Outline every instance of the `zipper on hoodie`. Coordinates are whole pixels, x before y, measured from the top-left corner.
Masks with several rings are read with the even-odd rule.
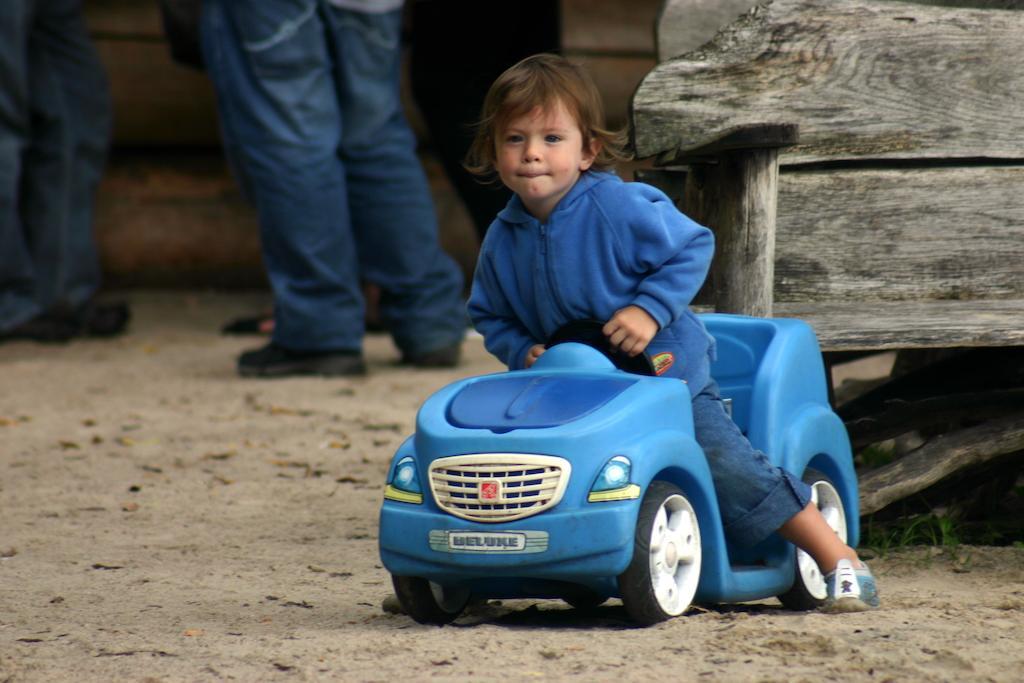
[[[567,309],[555,284],[553,277],[553,269],[549,260],[548,238],[549,234],[547,226],[543,223],[539,223],[540,229],[540,241],[545,273],[548,289],[551,294],[552,299],[562,318],[569,322],[573,318],[568,313]]]

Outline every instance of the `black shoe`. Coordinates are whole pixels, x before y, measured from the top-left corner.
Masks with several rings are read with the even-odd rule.
[[[301,375],[344,376],[362,375],[367,372],[361,353],[357,351],[294,351],[270,342],[262,348],[242,353],[239,357],[237,366],[239,374],[244,377],[280,377]]]
[[[42,314],[26,321],[15,327],[5,332],[0,332],[0,342],[7,341],[32,341],[48,343],[58,343],[68,341],[78,333],[78,325],[64,317],[47,314]]]
[[[84,336],[105,337],[115,336],[124,332],[131,317],[131,311],[127,304],[122,302],[107,304],[101,304],[90,302],[74,313],[71,320],[79,325],[79,333]]]
[[[131,316],[130,309],[126,303],[102,304],[89,302],[77,309],[61,306],[56,307],[45,313],[27,321],[15,328],[0,334],[0,340],[29,340],[41,342],[64,342],[79,336],[108,337],[123,333]]]
[[[228,335],[266,335],[273,324],[273,318],[269,314],[265,315],[243,317],[235,319],[224,325],[221,329],[221,334]]]
[[[461,342],[455,344],[431,351],[418,354],[404,354],[401,363],[417,367],[424,368],[449,368],[458,366],[461,355]]]

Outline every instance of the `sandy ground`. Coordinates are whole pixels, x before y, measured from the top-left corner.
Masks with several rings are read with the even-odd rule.
[[[1024,680],[1024,549],[961,547],[954,553],[912,548],[873,559],[885,606],[876,613],[841,616],[787,612],[774,601],[697,611],[650,629],[633,628],[615,601],[588,615],[556,602],[491,602],[446,628],[422,626],[380,607],[392,589],[377,556],[376,521],[386,468],[393,451],[413,426],[415,409],[427,395],[460,376],[498,370],[476,338],[465,342],[466,364],[452,371],[411,371],[395,366],[397,354],[387,337],[370,337],[366,350],[372,373],[367,379],[240,380],[234,373],[234,356],[259,340],[220,337],[216,329],[229,317],[258,310],[263,300],[253,296],[130,292],[136,316],[129,335],[111,341],[83,341],[64,346],[0,345],[0,682],[23,681],[563,680],[882,681]]]

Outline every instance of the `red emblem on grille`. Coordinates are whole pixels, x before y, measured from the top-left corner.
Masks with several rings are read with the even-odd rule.
[[[497,501],[500,496],[500,485],[498,481],[484,481],[479,484],[478,497],[481,501]]]

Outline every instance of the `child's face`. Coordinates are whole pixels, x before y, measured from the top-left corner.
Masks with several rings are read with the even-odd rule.
[[[528,211],[537,219],[545,221],[563,196],[567,194],[582,173],[592,165],[596,153],[591,148],[584,149],[582,133],[577,121],[559,100],[554,107],[536,108],[524,115],[510,121],[496,141],[496,168],[503,183],[520,197]]]

